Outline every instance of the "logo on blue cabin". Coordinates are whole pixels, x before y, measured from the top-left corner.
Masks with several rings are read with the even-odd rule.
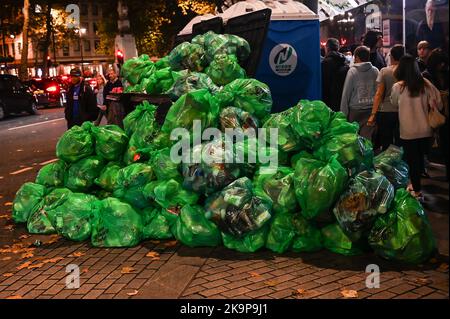
[[[269,58],[269,63],[273,72],[280,76],[285,76],[289,75],[296,69],[297,63],[297,53],[295,49],[289,44],[283,43],[284,44],[279,44],[274,47],[271,51]]]

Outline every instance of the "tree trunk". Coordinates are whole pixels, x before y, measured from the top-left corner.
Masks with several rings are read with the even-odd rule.
[[[29,0],[24,0],[24,9],[23,7],[24,20],[22,34],[22,45],[21,60],[21,64],[19,68],[19,75],[20,79],[24,81],[28,79],[28,43],[29,21],[29,10],[30,4]]]
[[[51,1],[47,1],[46,22],[46,35],[45,40],[43,46],[43,73],[45,77],[49,76],[49,71],[48,62],[47,58],[49,54],[49,50],[51,39],[52,27],[51,18],[52,20],[51,11]]]

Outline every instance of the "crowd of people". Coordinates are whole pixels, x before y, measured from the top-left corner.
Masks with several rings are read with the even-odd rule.
[[[351,52],[346,48],[340,48],[339,41],[333,38],[328,39],[325,46],[325,55],[322,60],[322,93],[324,102],[335,111],[341,111],[346,115],[348,120],[358,122],[361,135],[371,140],[377,153],[386,150],[391,144],[403,147],[405,160],[409,166],[411,183],[408,188],[412,195],[422,201],[421,177],[429,177],[427,170],[428,157],[432,148],[438,148],[446,168],[446,177],[448,181],[448,122],[437,128],[432,128],[429,121],[430,110],[436,110],[448,118],[448,82],[449,64],[447,55],[441,48],[434,48],[425,40],[417,43],[417,57],[405,53],[405,48],[401,45],[395,45],[391,48],[388,56],[384,57],[382,51],[383,38],[381,33],[376,31],[368,31],[364,36],[361,44]]]

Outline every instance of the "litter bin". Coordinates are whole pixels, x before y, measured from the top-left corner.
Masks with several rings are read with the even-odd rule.
[[[107,118],[108,124],[115,124],[123,128],[123,120],[128,114],[134,110],[136,106],[144,101],[146,101],[158,107],[157,108],[155,116],[156,121],[161,125],[164,123],[165,118],[172,103],[172,101],[168,95],[151,95],[143,93],[112,93],[106,96],[106,100],[108,104],[108,109]]]

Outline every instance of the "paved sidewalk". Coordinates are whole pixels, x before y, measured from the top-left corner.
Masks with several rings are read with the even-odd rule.
[[[264,250],[251,254],[243,254],[220,247],[212,248],[190,248],[180,245],[175,241],[147,241],[134,248],[122,249],[102,249],[90,247],[89,242],[78,243],[69,241],[54,235],[29,235],[23,225],[16,225],[10,220],[12,196],[0,197],[0,298],[194,298],[345,298],[351,296],[358,298],[449,298],[448,249],[448,183],[439,180],[440,166],[430,169],[433,179],[424,181],[427,197],[425,205],[438,241],[440,255],[426,264],[417,266],[401,265],[385,261],[371,254],[354,257],[341,256],[324,250],[314,253],[295,254],[291,253],[280,255]],[[365,283],[367,274],[365,270],[368,264],[377,264],[381,270],[380,289],[367,289]],[[80,270],[80,289],[66,289],[66,266],[70,264],[77,264]]]

